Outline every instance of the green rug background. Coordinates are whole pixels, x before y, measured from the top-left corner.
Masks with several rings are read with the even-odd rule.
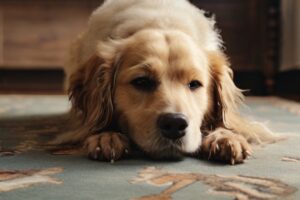
[[[202,160],[187,158],[179,162],[160,162],[144,159],[133,159],[117,161],[113,164],[109,163],[92,161],[83,156],[66,152],[60,154],[72,154],[70,155],[56,155],[39,147],[39,141],[46,140],[57,134],[63,132],[65,123],[64,115],[69,108],[67,97],[62,95],[0,95],[0,200],[19,200],[28,199],[34,200],[63,199],[70,199],[74,200],[85,199],[137,199],[141,197],[145,199],[239,199],[246,197],[250,199],[300,199],[300,104],[273,97],[263,98],[247,98],[247,107],[240,108],[244,114],[258,121],[266,122],[271,129],[282,134],[289,135],[289,139],[263,147],[255,148],[254,156],[249,159],[243,164],[234,166],[217,164]],[[167,189],[175,185],[183,174],[190,178],[191,173],[206,177],[207,181],[198,180],[173,191]],[[274,182],[279,182],[287,191],[268,184],[269,178]],[[238,179],[239,175],[245,176],[258,177],[249,182]],[[168,177],[154,181],[150,178],[161,177],[159,169],[163,170]],[[222,180],[222,187],[210,182],[216,178]],[[151,169],[140,176],[140,181],[133,182],[145,168]],[[258,186],[260,182],[268,186],[264,188]],[[174,183],[168,179],[174,178]]]

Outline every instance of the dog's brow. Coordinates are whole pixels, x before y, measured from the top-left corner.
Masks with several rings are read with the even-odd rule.
[[[129,68],[130,69],[126,72],[130,74],[132,73],[135,74],[138,72],[148,75],[152,76],[156,76],[157,74],[152,65],[148,63],[142,63],[135,65]]]
[[[182,69],[178,69],[171,71],[170,72],[170,77],[179,81],[184,82],[189,81],[191,79],[195,79],[202,80],[202,78],[201,71],[195,68],[190,68],[188,69],[184,68],[180,68]]]
[[[141,70],[143,70],[149,73],[150,72],[151,73],[152,72],[152,68],[154,68],[150,65],[152,64],[146,63],[142,63],[137,65],[136,65],[131,68],[131,70],[138,70],[136,69]]]
[[[142,63],[142,65],[141,63],[142,67],[149,68],[153,67],[150,65],[152,64],[146,63]]]
[[[142,70],[148,71],[148,72],[152,70],[152,66],[148,63],[143,63],[139,65],[139,68],[144,69]]]

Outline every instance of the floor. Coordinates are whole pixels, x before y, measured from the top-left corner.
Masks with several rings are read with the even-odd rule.
[[[133,199],[145,200],[176,199],[289,199],[300,199],[300,131],[300,104],[274,97],[267,97],[263,98],[255,97],[247,98],[246,102],[249,108],[242,108],[242,112],[249,117],[261,122],[265,122],[273,131],[289,137],[288,139],[265,146],[254,147],[254,155],[243,164],[233,166],[215,163],[197,158],[189,158],[176,162],[167,161],[163,162],[150,160],[145,157],[134,156],[113,163],[91,161],[78,149],[69,147],[51,148],[44,143],[54,136],[63,132],[65,127],[65,115],[69,108],[68,98],[63,95],[6,95],[0,95],[0,200],[46,199],[110,199],[114,200]]]

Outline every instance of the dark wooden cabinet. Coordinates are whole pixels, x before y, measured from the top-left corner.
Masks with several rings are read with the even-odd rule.
[[[214,13],[217,23],[216,25],[220,31],[225,43],[224,44],[227,54],[231,57],[232,67],[236,70],[253,70],[258,69],[261,64],[260,62],[261,52],[260,52],[263,47],[263,44],[261,40],[261,28],[259,25],[260,20],[259,9],[257,3],[259,1],[254,1],[228,0],[224,1],[210,0],[196,0],[192,2],[200,8]]]
[[[243,88],[248,88],[252,89],[252,93],[256,93],[260,94],[271,93],[274,83],[274,77],[278,68],[279,56],[280,33],[279,6],[279,0],[196,0],[191,0],[192,3],[198,7],[214,14],[216,19],[216,25],[220,31],[224,42],[225,51],[229,57],[233,68],[236,74],[236,81],[239,86]]]

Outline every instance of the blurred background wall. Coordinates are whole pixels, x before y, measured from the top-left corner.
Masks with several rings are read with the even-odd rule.
[[[282,56],[280,69],[284,71],[289,70],[296,69],[300,69],[300,1],[298,0],[284,0],[281,4],[281,13],[282,19],[281,17],[282,29],[282,45],[281,54]]]
[[[298,70],[294,71],[288,70],[299,68],[299,48],[294,47],[296,34],[295,30],[299,30],[299,20],[289,20],[291,19],[299,19],[299,12],[290,9],[295,7],[295,1],[299,5],[298,0],[217,0],[189,0],[195,5],[208,11],[207,16],[215,15],[218,27],[225,42],[226,52],[229,56],[235,73],[235,81],[239,87],[251,90],[247,94],[261,95],[278,94],[289,95],[300,94],[300,74]],[[90,13],[101,4],[102,0],[0,0],[0,91],[11,92],[19,91],[24,92],[32,91],[58,92],[62,91],[63,74],[62,67],[64,63],[70,42],[85,28]],[[296,64],[290,64],[291,59],[288,58],[293,55]],[[288,69],[283,71],[280,69]]]

